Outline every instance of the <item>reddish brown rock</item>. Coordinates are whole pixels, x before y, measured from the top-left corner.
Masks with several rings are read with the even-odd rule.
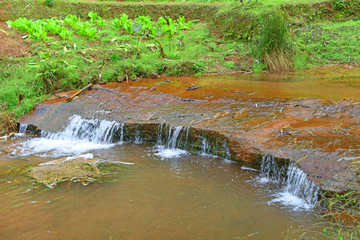
[[[45,131],[60,131],[67,123],[67,119],[75,113],[85,118],[95,118],[111,120],[124,123],[141,129],[146,140],[155,141],[158,124],[165,123],[174,126],[190,127],[189,133],[192,143],[191,147],[195,149],[201,145],[201,136],[206,135],[212,145],[228,144],[232,159],[251,165],[256,165],[260,154],[268,154],[281,159],[291,159],[315,182],[325,189],[340,191],[346,189],[351,185],[359,190],[359,164],[351,164],[356,157],[360,155],[360,140],[359,136],[360,122],[360,101],[354,98],[360,95],[360,89],[344,85],[344,82],[360,80],[354,77],[341,79],[332,72],[328,77],[321,68],[318,75],[314,74],[314,70],[290,73],[283,82],[284,75],[268,75],[214,76],[202,78],[165,78],[151,79],[134,82],[113,83],[105,85],[96,85],[90,90],[68,103],[61,99],[49,100],[37,105],[33,113],[23,118],[20,122],[31,124]],[[186,91],[186,87],[195,84],[202,87],[194,91]],[[339,69],[335,72],[342,76],[344,71],[360,71],[356,69]],[[168,84],[160,84],[169,79]],[[310,82],[309,75],[315,80]],[[298,82],[297,77],[305,80]],[[337,79],[331,84],[331,78]]]

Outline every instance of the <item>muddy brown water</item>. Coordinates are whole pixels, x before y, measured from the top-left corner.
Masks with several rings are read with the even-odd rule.
[[[95,158],[135,163],[115,176],[108,176],[105,182],[92,183],[84,187],[81,183],[62,183],[52,189],[36,184],[29,179],[18,175],[8,176],[8,169],[31,166],[54,159],[54,157],[29,155],[25,156],[10,154],[20,139],[1,145],[0,162],[0,239],[280,239],[292,225],[305,229],[311,228],[312,220],[305,211],[295,211],[292,207],[273,202],[276,186],[259,181],[258,172],[244,171],[239,164],[208,156],[187,154],[175,159],[163,159],[155,154],[153,147],[146,145],[125,144],[94,151]],[[354,175],[347,162],[337,160],[343,157],[354,157],[348,153],[335,155],[338,148],[358,151],[359,111],[359,69],[348,69],[335,67],[325,69],[309,70],[280,75],[209,76],[202,78],[161,78],[153,80],[96,86],[69,103],[64,102],[65,98],[49,100],[37,106],[33,114],[26,117],[21,122],[31,124],[42,130],[53,132],[61,130],[71,116],[78,114],[85,118],[97,117],[120,123],[166,123],[173,126],[192,126],[231,134],[250,140],[248,144],[229,143],[239,160],[249,148],[259,148],[263,153],[274,149],[284,153],[283,158],[297,161],[302,158],[302,168],[321,183],[327,183],[329,179],[336,179],[327,188],[354,181]],[[189,91],[185,90],[192,85],[199,85],[200,89]],[[303,148],[313,148],[314,153],[299,151]],[[323,149],[323,155],[319,156],[319,149]],[[281,134],[285,129],[290,134]],[[295,148],[289,150],[289,144]],[[315,145],[308,146],[309,141]]]
[[[22,156],[9,154],[23,139],[0,145],[3,151],[0,155],[0,239],[268,239],[279,239],[291,225],[308,227],[311,222],[304,211],[294,211],[290,208],[279,204],[270,204],[272,187],[257,182],[258,173],[241,169],[239,164],[210,156],[184,154],[179,158],[165,159],[155,155],[153,146],[129,144],[117,145],[109,149],[99,150],[94,153],[94,158],[135,163],[115,176],[107,176],[103,182],[92,183],[86,186],[79,183],[64,182],[51,189],[45,186],[36,184],[26,177],[19,175],[9,175],[9,169],[36,165],[54,159],[54,157],[43,157],[34,155]]]

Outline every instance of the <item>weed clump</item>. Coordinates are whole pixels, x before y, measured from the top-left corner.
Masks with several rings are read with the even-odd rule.
[[[54,7],[55,5],[55,4],[54,0],[46,0],[45,2],[45,6],[50,7]]]
[[[277,12],[275,13],[269,13],[264,16],[263,20],[263,24],[255,41],[254,55],[262,61],[266,66],[267,70],[273,71],[278,70],[287,70],[292,68],[294,59],[293,55],[294,53],[289,43],[289,39],[290,37],[284,13]]]
[[[14,119],[14,115],[11,113],[4,112],[0,113],[0,135],[2,135],[6,133],[7,132],[13,132],[17,130],[17,125]]]
[[[333,193],[325,192],[321,200],[317,204],[320,212],[311,213],[314,223],[314,225],[310,228],[290,227],[285,234],[284,239],[298,240],[303,239],[323,239],[336,240],[359,239],[360,235],[360,210],[359,206],[360,196],[360,191],[354,189],[344,193]]]

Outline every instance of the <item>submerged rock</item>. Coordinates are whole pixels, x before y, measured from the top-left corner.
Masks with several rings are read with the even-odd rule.
[[[51,188],[55,186],[58,183],[66,181],[80,182],[85,185],[89,184],[88,183],[100,180],[106,175],[110,174],[109,170],[118,169],[112,165],[119,165],[119,163],[110,162],[110,165],[107,161],[93,159],[93,154],[83,154],[65,158],[55,160],[40,164],[38,166],[30,168],[27,172],[27,174],[38,182],[42,183]],[[131,164],[130,162],[125,164]]]

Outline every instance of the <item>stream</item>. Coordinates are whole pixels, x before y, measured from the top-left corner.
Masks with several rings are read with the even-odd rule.
[[[142,141],[140,134],[130,141],[125,141],[123,125],[115,122],[83,119],[79,116],[73,116],[64,131],[56,133],[42,132],[40,138],[25,133],[27,125],[20,125],[20,133],[10,140],[1,144],[0,163],[0,239],[268,239],[280,239],[291,226],[306,227],[312,225],[312,218],[307,214],[312,212],[317,199],[317,187],[307,180],[304,172],[291,165],[281,168],[272,157],[263,156],[260,170],[243,167],[238,163],[219,157],[207,154],[208,141],[204,138],[202,151],[192,154],[185,150],[178,148],[180,136],[186,134],[186,127],[168,127],[164,135],[163,124],[159,128],[158,140],[155,145]],[[13,169],[23,169],[56,159],[82,153],[92,153],[93,158],[124,164],[124,168],[115,175],[110,175],[100,181],[85,184],[81,182],[64,182],[49,187],[36,182]]]

